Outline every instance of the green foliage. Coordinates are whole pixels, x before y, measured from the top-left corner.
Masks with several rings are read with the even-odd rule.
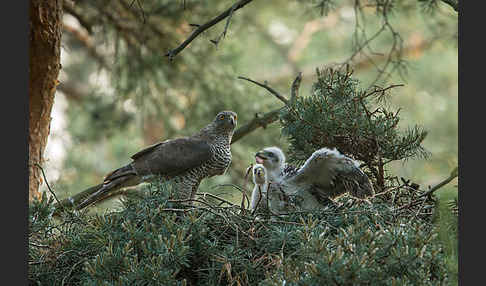
[[[316,150],[323,147],[336,148],[343,153],[365,162],[367,167],[371,169],[378,182],[383,182],[383,175],[377,172],[385,166],[383,160],[391,161],[405,159],[412,157],[425,157],[429,154],[421,145],[427,134],[421,127],[415,126],[404,131],[398,130],[399,116],[399,111],[393,112],[387,109],[384,104],[389,88],[382,88],[376,87],[370,91],[359,89],[359,80],[352,78],[351,71],[335,70],[330,68],[321,71],[317,70],[317,82],[314,83],[310,97],[298,97],[290,101],[288,108],[282,110],[280,117],[282,132],[289,140],[289,161],[301,164]]]
[[[171,185],[158,183],[149,186],[146,191],[132,194],[123,203],[121,210],[93,216],[80,212],[63,211],[58,218],[52,216],[52,200],[34,201],[30,207],[29,220],[29,279],[31,284],[46,285],[168,285],[282,285],[283,281],[288,285],[333,285],[337,284],[356,285],[439,285],[448,281],[442,249],[433,226],[426,221],[396,212],[389,201],[375,197],[371,204],[343,196],[334,204],[318,212],[296,213],[287,216],[267,218],[254,215],[238,206],[227,204],[223,206],[219,200],[201,200],[191,207],[180,201],[170,200]]]

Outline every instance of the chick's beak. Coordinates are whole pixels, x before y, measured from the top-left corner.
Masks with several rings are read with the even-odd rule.
[[[266,156],[265,156],[263,151],[258,151],[255,155],[255,159],[257,163],[262,164],[263,164],[263,162],[267,159]]]

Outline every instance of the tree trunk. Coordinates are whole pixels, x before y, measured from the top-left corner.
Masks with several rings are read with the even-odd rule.
[[[62,21],[62,0],[30,0],[29,15],[30,19],[29,36],[29,137],[29,201],[35,197],[39,197],[39,186],[41,182],[41,173],[39,168],[36,164],[42,165],[43,159],[43,155],[49,134],[51,117],[50,116],[57,84],[58,75],[61,67],[60,60],[60,52]]]

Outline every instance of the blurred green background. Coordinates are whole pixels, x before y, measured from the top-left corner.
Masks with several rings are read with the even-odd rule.
[[[405,84],[390,91],[393,95],[388,104],[395,109],[401,108],[401,129],[418,124],[430,132],[423,145],[432,153],[430,159],[390,163],[389,174],[409,179],[425,188],[443,180],[458,163],[458,78],[457,13],[449,6],[439,1],[423,1],[404,3],[400,1],[275,1],[254,1],[234,13],[230,20],[226,36],[216,45],[211,42],[224,32],[225,20],[202,34],[170,62],[164,54],[182,42],[194,28],[188,24],[202,24],[231,6],[233,1],[214,1],[86,1],[65,7],[60,82],[52,114],[51,133],[47,144],[45,170],[51,187],[61,199],[99,183],[108,172],[130,162],[130,156],[145,146],[172,137],[189,135],[207,124],[219,110],[230,109],[238,113],[240,127],[256,116],[280,107],[282,103],[262,88],[236,78],[242,76],[266,83],[288,97],[290,85],[299,71],[304,72],[299,96],[307,96],[315,79],[315,70],[330,64],[344,62],[352,56],[358,45],[381,29],[386,21],[385,30],[375,38],[351,62],[355,78],[360,79],[362,89],[368,88],[384,68],[390,75],[381,77],[377,85]],[[240,202],[241,194],[235,187],[218,185],[230,184],[251,190],[251,178],[245,181],[245,170],[254,160],[254,153],[264,147],[275,145],[287,150],[287,142],[280,134],[280,124],[275,122],[264,129],[260,128],[232,145],[233,161],[227,174],[204,180],[199,190],[218,193],[235,202]],[[439,196],[453,197],[458,194],[455,181],[438,192]],[[390,3],[392,9],[384,12],[371,4]],[[116,199],[98,206],[97,210],[112,206]],[[392,50],[393,62],[387,64],[387,56]],[[360,3],[364,6],[357,10],[355,3]]]
[[[391,90],[392,97],[385,103],[394,110],[401,109],[400,129],[418,124],[429,132],[423,144],[431,154],[430,158],[393,162],[388,165],[388,175],[409,179],[425,189],[442,181],[458,163],[458,14],[450,5],[438,0],[405,1],[383,0],[355,1],[303,0],[285,1],[279,0],[253,1],[235,12],[229,22],[224,20],[204,32],[171,61],[164,55],[185,40],[196,27],[210,20],[235,3],[227,0],[136,0],[64,2],[64,23],[61,51],[62,68],[52,113],[51,131],[46,148],[44,167],[49,184],[60,200],[101,182],[108,172],[130,162],[130,156],[146,146],[165,139],[189,135],[206,125],[221,110],[235,110],[238,114],[238,125],[242,126],[257,116],[281,107],[282,103],[262,88],[236,77],[241,76],[264,82],[284,95],[289,96],[290,85],[299,72],[304,72],[299,95],[307,97],[316,78],[315,69],[348,61],[363,90],[377,84],[383,87],[394,84],[404,84]],[[259,128],[232,145],[233,162],[226,174],[204,180],[199,191],[216,193],[236,203],[241,201],[241,189],[251,190],[251,178],[245,179],[246,168],[254,161],[254,153],[267,146],[278,146],[287,151],[288,142],[281,136],[279,123],[275,122],[264,128]],[[457,236],[450,231],[458,224],[449,211],[447,202],[457,197],[457,178],[436,193],[440,199],[438,216],[442,222],[438,224],[439,234],[444,244],[453,284],[457,284]],[[119,206],[116,199],[110,199],[92,208],[93,213]],[[227,23],[226,37],[221,37],[217,45],[212,42],[221,36]],[[45,182],[40,190],[48,191]]]

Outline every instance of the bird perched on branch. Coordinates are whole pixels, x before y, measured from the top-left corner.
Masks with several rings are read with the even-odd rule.
[[[279,190],[283,190],[290,197],[294,196],[298,198],[296,201],[302,209],[312,209],[324,206],[329,202],[329,200],[345,193],[348,193],[352,196],[363,199],[374,194],[374,190],[371,182],[367,176],[359,167],[358,162],[342,154],[336,149],[323,148],[314,152],[298,170],[293,174],[283,177],[278,183],[270,185],[267,191],[269,193]]]
[[[109,173],[101,184],[83,201],[76,208],[82,208],[94,202],[112,192],[125,187],[137,185],[142,182],[148,181],[158,176],[164,179],[173,181],[178,198],[193,198],[201,181],[205,178],[223,174],[230,165],[231,159],[230,143],[237,123],[237,114],[232,111],[223,111],[218,113],[212,122],[192,136],[166,140],[150,146],[131,156],[132,162]]]
[[[255,155],[255,159],[258,164],[262,164],[265,168],[268,173],[268,180],[272,182],[279,182],[283,178],[295,174],[297,168],[286,163],[286,158],[283,152],[280,148],[274,146],[272,147],[267,147],[262,150],[258,151]]]

